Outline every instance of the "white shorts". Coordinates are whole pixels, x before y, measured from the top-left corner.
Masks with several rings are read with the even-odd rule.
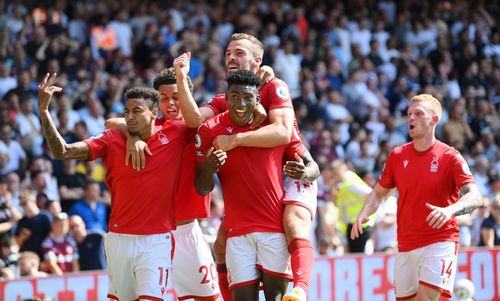
[[[439,242],[407,252],[401,252],[396,255],[395,266],[395,280],[396,300],[402,300],[407,299],[416,295],[419,284],[433,288],[440,291],[443,296],[447,297],[451,297],[457,266],[457,258],[458,244],[454,242]]]
[[[259,282],[261,279],[261,272],[271,275],[285,278],[292,279],[290,260],[286,239],[283,233],[257,232],[239,236],[231,237],[227,240],[226,251],[226,264],[228,272],[228,281],[231,289]]]
[[[283,204],[291,204],[298,205],[304,207],[310,211],[311,215],[311,219],[313,219],[315,215],[317,206],[317,194],[318,192],[317,181],[310,182],[302,180],[298,180],[288,177],[284,177],[283,183],[284,191],[284,197]]]
[[[134,235],[114,233],[111,232],[106,234],[104,242],[105,246],[105,250],[108,266],[107,266],[109,277],[109,289],[108,298],[112,300],[120,300],[124,301],[140,299],[165,300],[167,288],[168,278],[171,268],[172,249],[173,241],[170,233],[146,235]]]
[[[178,226],[176,230],[172,231],[175,241],[175,250],[172,262],[172,276],[173,286],[179,300],[198,298],[205,300],[213,300],[219,297],[219,289],[216,276],[217,274],[210,247],[203,234],[197,220],[187,224]]]

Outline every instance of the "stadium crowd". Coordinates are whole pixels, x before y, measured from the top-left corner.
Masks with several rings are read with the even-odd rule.
[[[405,117],[410,97],[420,93],[433,94],[445,108],[437,134],[439,139],[459,150],[468,162],[483,198],[483,206],[470,216],[460,217],[461,244],[466,247],[500,245],[500,26],[500,4],[496,1],[351,1],[149,1],[80,0],[74,1],[57,0],[48,4],[43,1],[0,1],[0,266],[3,279],[105,268],[101,237],[107,229],[110,197],[104,182],[106,170],[99,161],[54,161],[43,139],[37,109],[37,85],[46,73],[58,73],[56,84],[64,90],[55,96],[52,114],[59,131],[68,143],[99,135],[105,130],[105,120],[124,113],[124,91],[130,87],[152,86],[155,75],[172,64],[174,58],[186,51],[192,52],[190,72],[195,88],[194,97],[200,105],[225,90],[224,48],[233,32],[246,32],[259,38],[265,46],[264,64],[272,67],[276,75],[288,84],[303,140],[320,166],[318,208],[314,239],[318,256],[337,256],[347,252],[345,212],[359,208],[343,199],[344,175],[349,170],[359,175],[369,187],[373,188],[391,148],[409,141]],[[395,194],[390,196],[373,221],[372,243],[364,246],[364,252],[391,251],[396,247],[395,217],[397,198]],[[211,218],[201,221],[204,231],[213,243],[224,212],[222,194],[217,190],[212,193]]]

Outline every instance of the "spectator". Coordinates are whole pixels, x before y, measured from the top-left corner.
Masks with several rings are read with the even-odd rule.
[[[396,217],[397,209],[397,197],[392,193],[382,202],[376,214],[375,220],[375,224],[373,232],[374,240],[374,250],[377,252],[385,252],[392,253],[396,251],[397,245],[397,227],[396,223],[397,215]]]
[[[6,280],[10,280],[19,277],[19,268],[18,264],[19,254],[15,245],[14,241],[10,238],[4,237],[0,239],[0,279]]]
[[[471,228],[471,246],[479,246],[481,239],[482,234],[481,233],[481,227],[484,220],[489,217],[490,213],[490,200],[486,197],[482,197],[482,205],[476,210],[471,214],[472,223]]]
[[[276,58],[274,64],[274,68],[277,75],[279,77],[288,84],[288,85],[292,99],[300,96],[300,74],[301,62],[302,60],[301,55],[297,54],[294,49],[294,42],[291,40],[287,40],[283,42],[282,48],[277,51]]]
[[[4,145],[9,159],[7,163],[0,171],[5,174],[15,171],[16,172],[20,172],[26,169],[27,163],[27,156],[24,150],[18,142],[17,140],[12,139],[13,131],[12,127],[9,123],[5,123],[0,126],[0,145]]]
[[[78,260],[81,271],[94,270],[102,270],[106,268],[106,263],[104,249],[104,232],[98,229],[91,230],[87,230],[83,221],[80,216],[75,215],[70,217],[69,225],[71,233],[77,244],[79,256]]]
[[[18,174],[14,172],[11,172],[6,175],[7,183],[7,189],[9,193],[10,193],[12,206],[16,208],[18,210],[22,217],[24,211],[23,210],[20,205],[20,199],[19,201],[21,187],[20,186],[20,178]]]
[[[41,258],[43,258],[43,254],[41,245],[43,240],[48,236],[51,230],[51,218],[46,214],[41,213],[36,204],[36,198],[30,190],[21,191],[20,198],[20,205],[24,211],[24,217],[19,220],[15,233],[16,242],[20,249],[20,251],[33,251]]]
[[[42,247],[45,265],[50,273],[58,275],[68,272],[79,272],[78,253],[75,241],[70,237],[68,236],[69,224],[67,213],[60,213],[53,218],[51,234],[42,242]]]
[[[36,278],[41,277],[46,277],[47,273],[39,270],[40,263],[40,259],[36,253],[28,251],[20,252],[18,264],[20,271],[20,277],[32,277]]]
[[[333,183],[331,183],[337,187],[337,193],[335,203],[339,211],[339,217],[345,230],[344,233],[350,233],[358,213],[361,209],[365,202],[366,197],[372,190],[357,174],[352,171],[350,171],[346,163],[340,160],[337,160],[332,163],[333,177]],[[373,220],[363,225],[363,233],[358,239],[351,239],[347,237],[348,252],[353,253],[364,253],[367,243],[371,236],[373,225]]]
[[[16,222],[21,218],[21,214],[16,208],[12,206],[12,202],[11,195],[7,188],[7,181],[6,176],[0,174],[0,240],[9,240],[12,236],[12,230],[14,229]]]
[[[101,196],[101,191],[100,187],[98,183],[92,180],[87,180],[84,189],[83,199],[74,204],[70,209],[69,212],[70,215],[77,215],[81,217],[85,223],[86,228],[92,230],[97,229],[103,231],[107,231],[107,210],[106,206],[102,203]]]
[[[500,199],[496,199],[491,202],[490,207],[490,216],[483,221],[481,225],[481,238],[478,246],[485,246],[489,248],[500,245]]]
[[[62,210],[66,212],[75,202],[83,197],[84,190],[83,189],[86,180],[84,175],[76,172],[76,160],[70,160],[66,160],[62,161],[63,169],[62,173],[58,176],[59,192],[61,199],[61,204]]]
[[[38,118],[33,112],[33,100],[31,95],[27,93],[23,93],[19,95],[20,107],[20,112],[16,116],[16,123],[18,124],[21,141],[21,144],[26,151],[30,154],[35,156],[39,156],[43,154],[42,145],[43,141],[43,137],[41,135],[41,127],[40,122]]]
[[[38,197],[43,195],[48,199],[59,201],[59,195],[57,192],[55,193],[49,189],[49,185],[46,180],[51,178],[50,174],[44,171],[35,171],[30,174],[32,190],[34,195],[38,198]]]
[[[8,64],[4,61],[0,61],[0,99],[4,98],[3,97],[8,91],[17,87],[17,81],[15,77],[10,76],[10,69]]]
[[[466,145],[474,139],[474,134],[471,129],[467,122],[467,116],[465,108],[465,102],[463,98],[455,100],[452,106],[450,114],[450,119],[443,126],[444,142],[452,146],[461,151],[465,150]]]

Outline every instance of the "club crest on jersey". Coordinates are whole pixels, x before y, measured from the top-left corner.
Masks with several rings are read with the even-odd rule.
[[[283,86],[280,86],[276,88],[276,94],[279,98],[284,99],[288,98],[288,92],[287,88]]]
[[[436,173],[437,171],[438,173],[439,164],[438,159],[434,157],[433,158],[430,165],[430,172]]]
[[[405,169],[408,165],[409,161],[408,160],[404,160],[403,163]]]
[[[164,133],[160,132],[159,131],[158,136],[157,134],[158,139],[162,145],[168,144],[169,142],[169,141],[167,137]]]

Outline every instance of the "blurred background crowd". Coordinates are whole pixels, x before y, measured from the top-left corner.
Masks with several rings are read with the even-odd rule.
[[[304,142],[320,166],[318,210],[313,235],[318,256],[337,256],[352,252],[393,251],[396,246],[396,219],[397,193],[388,198],[368,226],[371,235],[358,251],[350,248],[345,232],[380,173],[390,149],[407,142],[406,109],[413,94],[428,93],[441,100],[445,110],[438,129],[438,138],[460,150],[470,166],[483,197],[483,207],[460,220],[463,246],[500,246],[500,5],[499,1],[401,1],[381,0],[317,1],[245,0],[223,1],[74,0],[70,1],[0,0],[0,267],[3,279],[103,268],[102,236],[107,227],[110,197],[104,184],[105,170],[100,162],[54,161],[44,143],[37,111],[36,86],[46,72],[59,73],[56,84],[64,89],[52,102],[52,113],[59,130],[68,143],[103,133],[105,119],[124,113],[123,92],[133,86],[151,86],[155,75],[162,69],[171,65],[174,58],[184,51],[192,51],[190,75],[195,85],[195,98],[200,104],[225,90],[225,47],[232,32],[245,32],[257,36],[265,45],[264,64],[272,67],[276,75],[288,84]],[[205,232],[212,241],[223,213],[222,195],[216,191],[213,195],[212,216],[203,222]],[[353,183],[347,174],[357,174],[363,180]]]

